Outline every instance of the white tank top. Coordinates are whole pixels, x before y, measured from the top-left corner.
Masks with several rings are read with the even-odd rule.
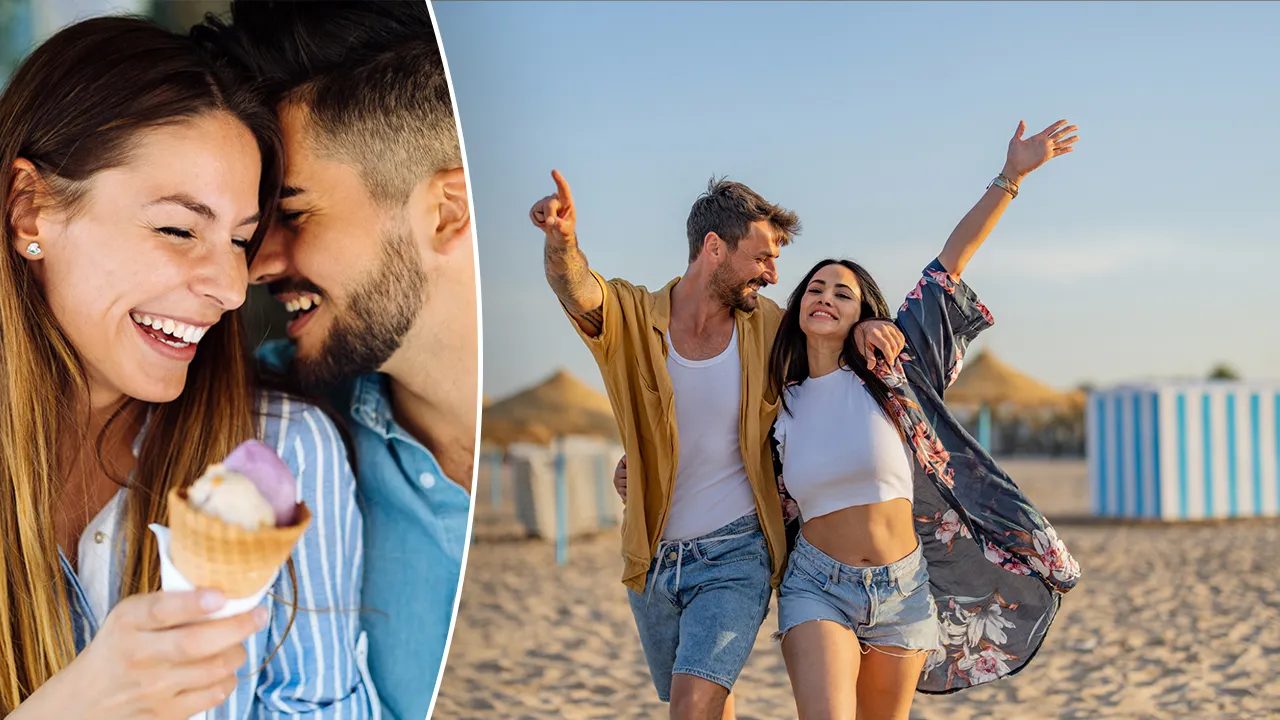
[[[679,355],[668,334],[667,367],[673,386],[678,442],[678,459],[674,491],[662,536],[664,540],[692,539],[706,534],[756,510],[740,447],[741,367],[736,326],[727,348],[715,357],[704,360],[688,360]]]
[[[913,499],[912,466],[909,451],[888,418],[857,375],[851,369],[842,368],[820,377],[807,379],[786,389],[787,412],[780,410],[774,427],[786,487],[797,503],[804,519],[818,517],[847,507],[881,502],[896,498]]]

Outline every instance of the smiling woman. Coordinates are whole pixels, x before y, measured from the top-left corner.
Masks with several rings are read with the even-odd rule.
[[[355,503],[354,478],[335,427],[324,414],[290,396],[257,388],[236,311],[245,300],[250,264],[263,236],[281,183],[281,148],[274,116],[238,71],[206,40],[175,35],[139,19],[98,18],[74,24],[51,37],[23,63],[0,99],[0,233],[5,241],[0,266],[0,365],[6,409],[0,422],[0,632],[0,715],[11,717],[180,718],[211,709],[216,717],[334,713],[357,718],[374,715],[376,699],[360,656],[361,517]],[[260,608],[209,620],[228,600],[216,591],[160,592],[162,559],[148,524],[166,522],[170,491],[184,487],[251,437],[270,444],[296,477],[298,498],[314,509],[312,523]]]
[[[195,333],[204,334],[244,301],[247,284],[247,252],[257,224],[260,160],[254,136],[246,125],[229,112],[211,111],[181,122],[138,132],[126,164],[103,170],[87,180],[88,188],[75,215],[49,216],[44,255],[31,269],[45,289],[45,297],[64,330],[78,340],[91,390],[156,402],[171,401],[183,390],[189,363],[196,356]],[[39,175],[29,160],[19,160],[18,188],[36,185]],[[145,325],[137,317],[151,318]]]

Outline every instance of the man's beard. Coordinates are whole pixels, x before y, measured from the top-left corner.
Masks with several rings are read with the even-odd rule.
[[[732,277],[728,259],[713,270],[709,280],[709,284],[712,291],[722,304],[731,309],[749,313],[754,311],[758,304],[758,297],[746,294],[747,289],[754,286],[758,289],[764,285],[760,278],[756,277],[740,280]]]
[[[322,388],[334,385],[345,378],[378,370],[395,352],[414,323],[425,299],[426,277],[407,231],[393,231],[383,235],[381,261],[371,275],[353,288],[341,312],[335,309],[329,332],[313,357],[295,358],[293,369],[300,383],[306,388]]]

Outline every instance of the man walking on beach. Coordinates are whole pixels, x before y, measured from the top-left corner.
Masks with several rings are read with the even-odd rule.
[[[783,524],[767,437],[779,404],[768,388],[767,360],[782,310],[758,291],[778,281],[776,259],[801,226],[795,213],[769,202],[741,182],[713,181],[692,207],[687,223],[689,250],[687,270],[656,293],[619,279],[606,281],[590,268],[576,237],[576,212],[569,184],[558,171],[551,172],[557,192],[538,201],[530,211],[531,222],[545,233],[546,278],[601,369],[627,455],[628,484],[622,533],[623,577],[654,685],[673,718],[711,720],[734,716],[730,691],[751,650],[780,577],[786,551]],[[902,342],[890,321],[859,325],[859,347],[870,344],[892,359]]]
[[[287,342],[267,344],[259,354],[312,389],[326,389],[344,418],[354,444],[359,498],[364,516],[365,569],[360,618],[369,635],[369,668],[387,718],[421,720],[432,703],[455,606],[470,505],[478,378],[475,269],[470,209],[449,89],[427,6],[422,2],[265,3],[233,2],[231,28],[209,23],[272,92],[279,115],[285,152],[285,185],[278,215],[252,266],[250,274],[292,313]],[[332,607],[317,612],[350,612],[358,609]]]

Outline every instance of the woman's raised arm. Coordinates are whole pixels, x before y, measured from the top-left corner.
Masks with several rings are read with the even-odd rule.
[[[1019,183],[1030,173],[1053,158],[1071,152],[1078,136],[1074,134],[1078,127],[1060,119],[1036,135],[1023,139],[1022,135],[1026,128],[1026,121],[1020,121],[1008,147],[1006,161],[1000,175],[989,186],[977,203],[966,214],[952,232],[938,258],[949,273],[955,278],[959,277],[970,259],[997,224],[1009,202],[1017,195]]]

